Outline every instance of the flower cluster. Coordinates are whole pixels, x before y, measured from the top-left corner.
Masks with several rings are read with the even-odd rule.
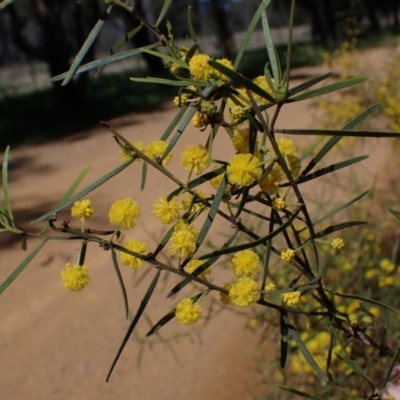
[[[297,292],[293,292],[283,293],[281,295],[283,301],[286,305],[291,306],[298,304],[300,300],[301,292],[295,291]]]
[[[86,199],[81,201],[76,201],[71,209],[71,216],[79,219],[82,220],[90,219],[94,213],[94,209],[90,200]]]
[[[80,291],[84,289],[88,284],[90,279],[89,276],[89,270],[87,266],[67,263],[60,273],[64,287],[71,291]]]
[[[199,231],[194,228],[182,220],[179,220],[175,226],[172,234],[170,240],[171,245],[170,247],[170,251],[172,255],[177,254],[182,258],[186,258],[193,255],[196,249],[196,242]]]
[[[189,325],[194,324],[201,318],[202,311],[199,305],[195,303],[192,299],[188,298],[183,298],[178,304],[175,309],[175,317],[180,324],[185,325]]]
[[[111,206],[109,212],[109,219],[111,224],[118,226],[118,229],[127,230],[133,228],[136,224],[136,220],[141,214],[140,209],[138,203],[134,200],[130,198],[123,198],[115,201]]]

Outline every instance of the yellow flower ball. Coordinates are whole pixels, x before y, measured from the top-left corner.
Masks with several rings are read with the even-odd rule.
[[[278,164],[275,164],[274,166],[267,176],[261,181],[259,185],[262,191],[271,194],[275,193],[278,188],[280,183],[282,180],[284,176],[283,172],[281,168]]]
[[[295,291],[297,292],[293,292],[285,293],[281,294],[282,299],[285,304],[289,306],[293,306],[299,303],[300,299],[301,292]]]
[[[168,146],[167,142],[160,140],[159,140],[151,142],[145,149],[145,153],[149,158],[153,158],[155,161],[159,162],[163,156]],[[171,152],[163,159],[162,164],[162,166],[165,167],[168,165],[172,158],[172,154]]]
[[[176,221],[181,217],[179,211],[181,207],[177,202],[177,197],[173,197],[169,202],[166,197],[161,197],[157,203],[153,205],[153,214],[159,219],[162,224],[170,224]]]
[[[208,151],[204,146],[200,145],[190,145],[186,150],[181,153],[181,164],[187,172],[193,171],[198,175],[202,173],[209,166],[210,162]]]
[[[88,272],[88,268],[84,265],[80,266],[81,265],[67,263],[60,273],[63,283],[65,288],[71,291],[80,291],[86,287],[90,280]]]
[[[72,217],[79,218],[77,219],[83,220],[91,218],[94,212],[94,209],[90,200],[86,199],[84,200],[75,202],[73,207],[71,209],[71,213]]]
[[[259,298],[260,294],[258,287],[257,282],[248,277],[241,277],[231,284],[229,289],[229,293],[230,303],[240,307],[246,307],[256,303]]]
[[[120,150],[118,154],[123,161],[128,161],[132,158],[133,154],[127,147],[126,149],[124,149]],[[142,151],[144,146],[142,141],[135,141],[131,144],[139,150]]]
[[[247,153],[245,154],[239,154],[235,156],[231,159],[229,164],[227,168],[228,176],[228,181],[232,184],[238,186],[249,186],[255,182],[262,174],[262,170],[260,161],[255,157],[251,154]]]
[[[190,274],[191,274],[196,271],[199,267],[205,263],[205,260],[201,260],[193,259],[185,266],[185,271]],[[207,268],[207,269],[198,275],[196,276],[202,279],[206,279],[206,275],[212,274],[210,268]]]
[[[192,299],[188,298],[183,298],[178,304],[175,309],[175,316],[178,322],[183,325],[188,325],[195,324],[199,319],[201,317],[202,311],[199,305],[195,304]]]
[[[121,252],[120,255],[121,263],[133,269],[140,269],[144,264],[146,262],[134,256],[124,252]],[[148,254],[147,244],[138,240],[130,240],[123,245],[123,247],[138,254],[145,256]]]
[[[109,212],[109,219],[110,223],[114,225],[118,225],[118,229],[127,230],[133,228],[136,224],[135,220],[141,215],[140,209],[138,203],[134,200],[130,198],[123,198],[115,201],[111,206]]]
[[[259,271],[259,266],[260,260],[258,256],[254,251],[250,250],[242,250],[244,251],[236,252],[232,260],[233,270],[237,277],[252,277],[256,275]]]
[[[198,197],[205,199],[207,198],[207,194],[204,191],[200,190],[196,190],[197,195],[195,201],[193,201],[193,196],[190,192],[186,192],[184,199],[182,201],[182,208],[185,210],[189,210],[190,206],[191,207],[190,212],[191,215],[199,212],[205,208],[206,206],[202,203],[200,202]]]
[[[194,80],[205,81],[210,77],[214,70],[207,62],[211,59],[209,55],[203,54],[196,54],[190,59],[189,64],[189,71]]]
[[[293,249],[288,249],[290,248],[282,250],[282,251],[280,256],[283,261],[287,262],[291,262],[293,261],[295,257],[295,253]]]
[[[196,249],[196,242],[199,232],[191,226],[180,220],[176,225],[170,239],[171,246],[170,251],[172,255],[177,254],[182,258],[186,258],[189,256],[193,255]]]

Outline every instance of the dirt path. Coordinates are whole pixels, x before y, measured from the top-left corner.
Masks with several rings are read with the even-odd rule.
[[[48,245],[3,295],[0,302],[0,391],[2,400],[97,400],[126,399],[155,400],[185,399],[252,400],[264,392],[265,386],[259,384],[260,377],[255,371],[259,364],[257,360],[259,337],[245,327],[247,320],[227,311],[222,312],[206,326],[201,336],[201,341],[184,338],[171,344],[178,357],[178,363],[166,346],[155,345],[153,349],[145,348],[139,369],[136,364],[142,344],[134,340],[130,340],[118,363],[110,382],[105,384],[104,377],[129,324],[124,318],[121,297],[110,261],[99,248],[90,247],[86,263],[91,267],[91,284],[79,294],[64,291],[58,273],[66,262],[76,260],[77,243],[54,243]],[[99,128],[43,145],[21,148],[11,152],[10,188],[17,220],[29,221],[54,207],[67,187],[87,163],[92,167],[84,183],[91,182],[120,164],[116,146],[106,130]],[[90,196],[96,208],[96,216],[90,226],[101,227],[106,226],[108,206],[117,198],[134,197],[141,205],[143,217],[134,230],[135,238],[155,244],[161,234],[159,222],[151,215],[151,207],[158,197],[167,193],[173,186],[157,173],[149,172],[145,193],[139,191],[141,169],[139,164],[126,170]],[[172,107],[158,112],[130,115],[111,122],[125,138],[148,141],[158,138],[176,112]],[[314,112],[306,101],[285,107],[277,126],[289,128],[310,126]],[[27,254],[17,250],[19,244],[2,238],[0,249],[0,282],[6,277]],[[150,304],[149,318],[154,322],[176,304],[176,299],[165,300],[167,289],[175,281],[171,278],[164,289],[159,291]],[[139,286],[135,286],[131,271],[122,268],[133,313],[152,277],[150,273]],[[178,152],[194,142],[202,143],[206,134],[191,128],[179,143],[171,169],[174,173],[180,172]],[[385,147],[374,146],[372,155],[365,167],[375,174],[385,167]],[[164,338],[188,331],[173,321]],[[223,140],[217,144],[215,157],[224,156],[226,147]],[[143,333],[148,329],[148,324],[144,320],[138,330]],[[66,212],[60,214],[59,220],[70,218]],[[31,251],[35,244],[33,240],[28,244]]]

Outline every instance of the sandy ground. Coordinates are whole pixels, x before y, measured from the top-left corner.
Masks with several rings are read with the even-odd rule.
[[[223,311],[205,326],[199,341],[195,333],[187,337],[188,330],[173,321],[161,336],[165,339],[181,334],[181,338],[170,343],[178,359],[174,358],[166,345],[146,346],[137,340],[130,339],[108,384],[104,378],[129,323],[124,318],[121,297],[108,254],[94,246],[89,248],[86,264],[91,268],[91,284],[81,293],[70,293],[62,287],[59,272],[66,262],[75,262],[78,244],[53,242],[48,244],[0,298],[0,400],[95,400],[125,399],[156,400],[185,399],[252,400],[265,393],[267,377],[256,372],[260,364],[259,335],[246,328],[248,320],[229,311]],[[10,189],[17,220],[25,225],[57,204],[64,191],[86,165],[91,164],[91,169],[84,182],[88,184],[120,164],[115,143],[108,132],[101,127],[43,145],[20,148],[11,152]],[[158,197],[169,192],[174,186],[157,172],[149,172],[145,193],[139,190],[141,168],[139,162],[135,164],[89,196],[95,205],[97,217],[91,222],[91,227],[108,229],[106,214],[110,204],[117,198],[134,197],[141,206],[143,216],[134,230],[121,239],[134,237],[155,244],[162,234],[159,223],[151,214],[151,207]],[[134,114],[109,122],[126,138],[148,142],[159,137],[176,112],[175,108],[167,107],[160,111],[144,114]],[[285,106],[277,125],[283,128],[310,127],[316,112],[306,102]],[[367,180],[387,170],[388,150],[384,142],[375,140],[364,150],[371,155],[367,163],[363,163],[363,175]],[[27,254],[19,250],[19,243],[3,236],[0,243],[0,281],[4,280]],[[170,278],[156,293],[149,306],[148,318],[154,322],[176,305],[176,299],[165,300],[165,295],[175,282],[176,278]],[[131,314],[135,311],[153,275],[147,275],[139,285],[134,284],[139,275],[133,275],[129,269],[121,268],[128,292]],[[171,167],[172,172],[181,174],[178,152],[193,142],[203,143],[207,134],[190,127],[175,152],[175,159]],[[215,157],[226,157],[226,147],[223,141],[217,143]],[[149,327],[149,323],[143,319],[138,329],[143,334]],[[32,250],[37,243],[30,239],[27,250]],[[272,343],[269,354],[274,357],[276,346]],[[67,211],[60,214],[59,219],[69,219]],[[143,349],[140,367],[136,364]],[[316,70],[309,70],[310,75],[318,74]]]

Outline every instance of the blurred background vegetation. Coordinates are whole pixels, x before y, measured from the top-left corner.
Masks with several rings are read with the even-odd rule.
[[[167,86],[132,83],[128,80],[130,76],[167,76],[168,72],[157,58],[145,54],[125,60],[107,67],[100,77],[96,78],[90,73],[82,73],[64,88],[58,82],[51,84],[49,78],[67,71],[80,47],[99,18],[104,18],[106,5],[101,0],[85,0],[80,4],[65,0],[17,0],[0,14],[0,143],[3,149],[8,143],[13,145],[56,139],[64,135],[98,124],[100,120],[115,117],[129,113],[153,109],[170,98],[176,90]],[[297,5],[293,67],[317,64],[323,61],[323,51],[332,50],[348,36],[348,18],[356,18],[358,46],[374,45],[399,33],[400,6],[398,0],[298,0]],[[187,8],[191,6],[195,28],[205,51],[210,54],[233,58],[243,35],[259,2],[258,0],[175,0],[165,18],[174,26],[174,34],[184,45],[188,35],[187,24]],[[95,43],[84,59],[84,63],[107,55],[114,43],[139,24],[129,13],[113,10]],[[270,22],[281,59],[284,65],[290,0],[273,0],[268,9]],[[263,73],[263,66],[267,60],[266,52],[262,47],[262,39],[255,32],[240,71],[252,77]],[[154,21],[162,5],[163,0],[135,0],[136,8],[150,21]],[[148,45],[156,40],[143,28],[140,33],[127,42],[121,51]]]

